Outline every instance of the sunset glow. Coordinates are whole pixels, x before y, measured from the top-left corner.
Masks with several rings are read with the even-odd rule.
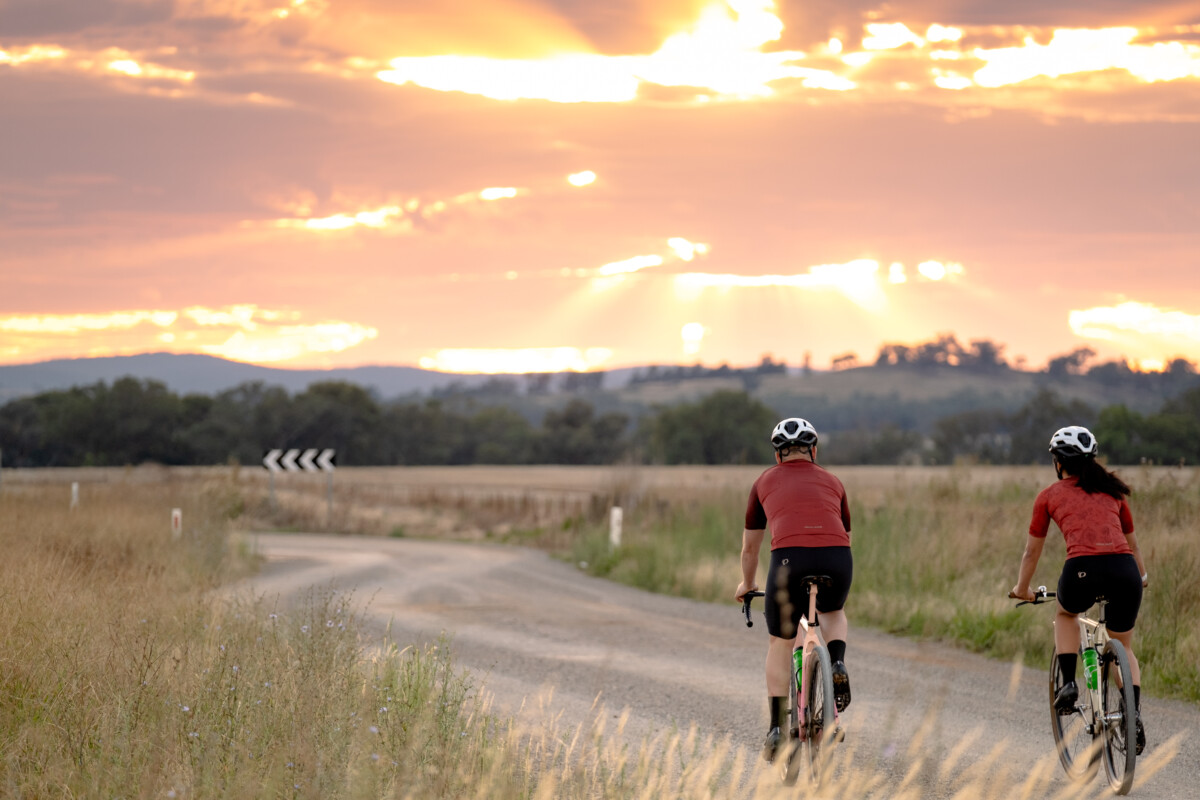
[[[99,3],[19,1],[0,31],[0,95],[8,157],[0,165],[0,361],[166,351],[296,366],[403,364],[476,372],[602,369],[678,361],[753,364],[767,351],[787,361],[867,363],[883,341],[919,342],[947,332],[1004,343],[1007,356],[1036,366],[1082,345],[1145,368],[1180,355],[1198,358],[1200,207],[1200,10],[1169,0],[1116,4],[951,3],[806,5],[795,0],[692,0],[676,3],[483,2],[411,3],[317,0],[120,0]],[[785,344],[772,320],[804,308]]]
[[[570,371],[583,372],[600,368],[614,355],[610,349],[599,347],[586,348],[566,347],[542,348],[488,349],[443,349],[431,356],[422,357],[419,361],[421,368],[446,372],[492,374],[515,374]]]
[[[1049,44],[1040,46],[1032,37],[1027,37],[1021,46],[990,50],[976,49],[974,55],[988,64],[972,76],[979,85],[992,88],[1019,83],[1037,77],[1056,78],[1063,75],[1116,69],[1123,70],[1146,82],[1179,80],[1185,78],[1200,78],[1200,45],[1177,42],[1160,42],[1147,45],[1133,43],[1139,32],[1134,28],[1111,28],[1098,30],[1056,30]]]
[[[156,350],[176,352],[202,352],[235,360],[259,363],[277,362],[314,354],[342,352],[378,336],[378,329],[348,322],[301,323],[298,311],[262,309],[250,303],[217,308],[194,306],[178,310],[133,310],[101,314],[13,315],[0,317],[0,342],[7,357],[24,361],[71,356],[77,337],[87,336],[89,356],[108,356]]]

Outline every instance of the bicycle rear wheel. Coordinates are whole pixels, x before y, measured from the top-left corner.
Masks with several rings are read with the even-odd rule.
[[[813,784],[820,785],[823,776],[824,760],[827,754],[824,750],[827,743],[832,742],[836,723],[834,691],[830,657],[825,645],[816,645],[810,657],[812,665],[807,688],[808,695],[805,724],[805,743],[807,747],[809,777]]]
[[[1132,786],[1136,759],[1136,714],[1130,660],[1126,650],[1120,641],[1110,640],[1105,648],[1101,669],[1101,727],[1103,738],[1103,759],[1106,773],[1112,790],[1119,795],[1127,794]]]
[[[794,670],[789,688],[790,716],[790,722],[784,760],[783,781],[786,785],[793,785],[796,781],[803,765],[801,734],[800,730],[801,724],[798,691],[801,676]]]
[[[1049,676],[1049,705],[1053,736],[1059,758],[1064,770],[1071,779],[1078,782],[1090,781],[1096,774],[1098,767],[1098,745],[1094,728],[1089,731],[1089,723],[1095,712],[1091,707],[1091,694],[1084,683],[1080,683],[1080,697],[1075,711],[1068,714],[1059,714],[1054,703],[1057,692],[1066,681],[1060,671],[1057,654],[1053,654]]]

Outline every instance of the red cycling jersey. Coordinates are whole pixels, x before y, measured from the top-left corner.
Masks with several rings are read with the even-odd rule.
[[[760,475],[751,489],[745,516],[745,529],[762,530],[771,525],[771,550],[787,547],[816,547],[849,546],[851,522],[845,490],[839,479],[818,465],[806,460],[793,460],[772,466]]]
[[[1029,530],[1031,536],[1043,538],[1047,535],[1050,519],[1054,520],[1062,532],[1067,546],[1067,557],[1128,553],[1133,553],[1125,536],[1134,531],[1130,509],[1124,497],[1118,499],[1101,492],[1089,494],[1078,487],[1076,478],[1067,477],[1047,487],[1036,498]]]

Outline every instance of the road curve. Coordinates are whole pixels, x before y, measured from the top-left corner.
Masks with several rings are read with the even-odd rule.
[[[365,603],[369,625],[391,624],[393,638],[401,645],[451,635],[456,663],[481,677],[501,708],[514,708],[553,687],[553,707],[572,723],[589,719],[597,695],[609,710],[631,709],[630,736],[691,723],[755,751],[760,744],[767,717],[761,670],[767,635],[761,619],[749,630],[735,605],[708,604],[652,594],[588,576],[537,551],[506,546],[367,537],[261,533],[252,539],[266,562],[262,572],[241,586],[286,604],[314,585],[352,590]],[[1006,743],[999,770],[1022,780],[1038,762],[1054,758],[1046,707],[1045,672],[987,659],[942,645],[918,642],[852,627],[847,660],[852,675],[853,701],[844,722],[857,753],[898,783],[912,764],[905,752],[916,728],[926,721],[925,757],[933,766],[962,741],[960,769],[987,758],[998,741]],[[1173,736],[1180,735],[1179,752],[1165,767],[1134,787],[1133,796],[1180,800],[1200,796],[1199,709],[1190,705],[1146,698],[1143,710],[1151,743],[1139,767]],[[1056,797],[1069,785],[1056,767],[1041,796]],[[953,786],[930,775],[924,797],[951,796]],[[1105,795],[1102,772],[1093,785],[1097,796]],[[853,625],[853,594],[848,609]]]

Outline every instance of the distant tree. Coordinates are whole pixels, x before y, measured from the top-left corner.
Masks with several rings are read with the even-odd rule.
[[[1067,354],[1052,358],[1048,363],[1046,372],[1051,377],[1060,378],[1070,375],[1083,374],[1085,364],[1097,354],[1091,347],[1080,347]]]
[[[514,410],[502,407],[484,408],[470,419],[468,427],[475,446],[473,462],[483,464],[523,464],[532,462],[538,442],[537,433],[528,420]]]
[[[856,354],[849,352],[833,358],[831,366],[834,371],[849,369],[858,366],[858,359]]]
[[[577,398],[570,401],[565,407],[547,412],[542,422],[542,443],[538,459],[542,463],[577,464],[600,464],[613,463],[623,455],[626,445],[623,435],[629,423],[628,415],[613,412],[597,416],[592,404]]]
[[[960,366],[978,371],[987,372],[1007,368],[1007,364],[1002,355],[1005,346],[994,342],[988,339],[975,339],[970,342],[970,347],[964,352],[960,354]]]
[[[549,393],[552,379],[556,373],[529,373],[524,376],[525,384],[525,392],[529,395],[541,395]]]
[[[935,423],[933,432],[934,458],[938,463],[951,464],[963,459],[986,464],[1009,463],[1012,445],[1008,414],[995,409],[976,409],[949,415],[940,419]]]
[[[744,392],[727,390],[716,392],[695,403],[684,403],[661,409],[643,422],[654,460],[669,464],[699,463],[716,464],[765,463],[770,457],[769,432],[777,420],[775,413],[762,403]]]
[[[1018,464],[1043,463],[1047,457],[1049,439],[1056,429],[1067,425],[1079,425],[1090,426],[1096,417],[1096,412],[1088,405],[1077,399],[1065,400],[1052,390],[1041,388],[1029,401],[1010,417],[1009,423],[1012,435],[1011,462]]]
[[[570,393],[592,393],[601,391],[606,373],[601,371],[591,372],[572,372],[564,373],[562,387],[564,391]]]

